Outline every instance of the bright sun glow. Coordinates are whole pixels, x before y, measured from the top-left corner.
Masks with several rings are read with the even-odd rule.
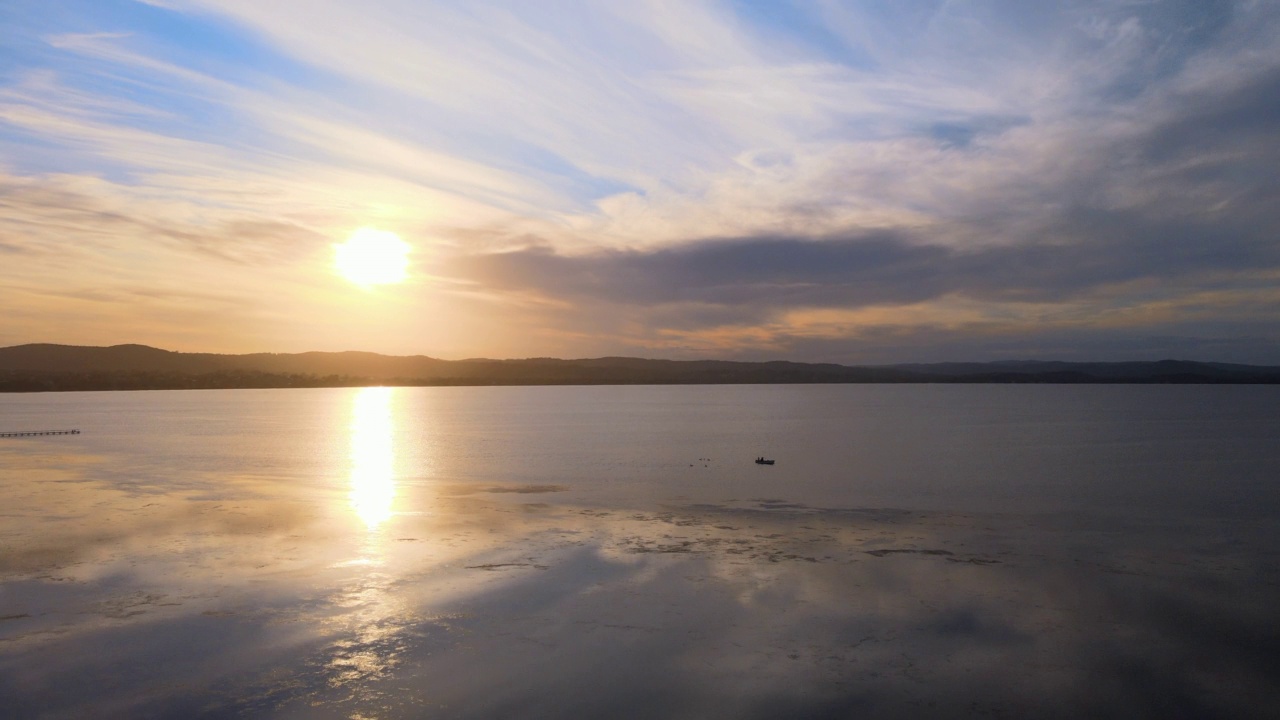
[[[408,257],[411,247],[394,233],[370,228],[361,228],[353,233],[344,243],[334,245],[334,263],[337,270],[344,278],[358,285],[367,286],[402,282],[407,277]]]

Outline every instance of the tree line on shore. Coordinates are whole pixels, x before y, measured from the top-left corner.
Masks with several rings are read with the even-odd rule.
[[[511,360],[478,359],[449,361],[421,356],[384,356],[369,352],[230,355],[173,352],[135,345],[102,348],[53,345],[26,345],[0,349],[0,392],[263,388],[303,388],[384,385],[407,386],[516,385],[840,383],[1267,383],[1280,383],[1280,367],[1178,361],[1089,363],[1083,362],[1030,361],[863,366],[781,361],[661,360],[617,357],[570,360],[539,358]]]

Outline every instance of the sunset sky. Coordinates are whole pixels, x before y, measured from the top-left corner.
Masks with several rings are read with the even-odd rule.
[[[895,1],[429,2],[422,0],[6,0],[0,4],[0,346],[34,342],[100,345],[140,343],[181,351],[241,352],[355,349],[446,358],[617,355],[858,363],[1011,359],[1187,359],[1280,364],[1280,1],[1212,0],[1060,2]],[[406,266],[375,282],[334,260],[352,234],[395,242],[402,239]]]

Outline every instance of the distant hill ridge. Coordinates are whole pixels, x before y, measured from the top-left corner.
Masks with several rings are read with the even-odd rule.
[[[782,361],[666,360],[620,357],[566,360],[553,358],[443,360],[426,356],[391,356],[368,352],[255,353],[239,355],[176,352],[135,344],[100,347],[47,344],[29,344],[0,348],[0,391],[346,386],[372,384],[447,385],[802,383],[971,382],[1008,383],[1280,383],[1280,367],[1170,360],[1147,362],[1004,361],[984,363],[949,363],[860,366]]]

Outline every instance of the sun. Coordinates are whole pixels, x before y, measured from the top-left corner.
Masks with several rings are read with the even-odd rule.
[[[366,227],[357,230],[343,243],[334,245],[334,266],[340,275],[351,282],[364,287],[402,282],[406,279],[409,261],[408,257],[411,247],[394,233]]]

